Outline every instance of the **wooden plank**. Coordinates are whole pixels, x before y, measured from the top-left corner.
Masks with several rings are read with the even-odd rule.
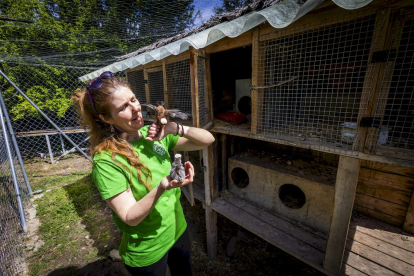
[[[368,65],[365,77],[359,110],[358,123],[357,122],[358,127],[355,138],[355,140],[359,142],[354,144],[354,150],[369,153],[373,153],[370,151],[366,151],[365,148],[366,145],[370,146],[367,139],[369,135],[369,128],[359,126],[359,123],[362,117],[370,116],[374,109],[377,102],[372,102],[379,97],[381,76],[385,69],[385,65],[381,63],[370,63]],[[391,10],[387,9],[377,13],[376,20],[371,43],[371,47],[368,60],[371,61],[374,52],[384,50],[386,46],[388,28]]]
[[[219,213],[243,227],[247,230],[258,236],[281,249],[313,267],[329,275],[331,275],[328,271],[324,270],[321,264],[323,260],[323,252],[299,240],[294,235],[290,235],[279,230],[264,220],[249,213],[244,209],[239,208],[228,202],[219,198],[212,203],[211,207]]]
[[[161,66],[158,66],[149,68],[145,68],[145,70],[148,72],[146,73],[151,73],[156,72],[163,71],[163,68],[162,63],[161,61]]]
[[[167,76],[166,71],[165,60],[163,60],[162,65],[163,77],[164,93],[164,97],[165,107],[167,108],[171,108],[169,107],[168,92]]]
[[[408,265],[414,272],[414,253],[411,252],[399,247],[393,245],[371,236],[352,228],[349,229],[348,239],[359,242],[360,243],[371,248],[372,250],[381,252],[388,255],[393,258],[395,263],[403,262],[405,263],[400,265]]]
[[[208,53],[205,53],[205,74],[206,88],[207,96],[206,100],[208,101],[207,103],[207,107],[209,111],[209,122],[213,122],[214,117],[213,102],[213,94],[211,76],[210,56]]]
[[[351,223],[350,228],[371,236],[382,241],[386,242],[410,252],[414,254],[414,235],[409,234],[402,231],[401,228],[397,227],[381,221],[370,218],[366,219],[362,218],[354,218],[353,216]]]
[[[209,257],[213,259],[216,256],[217,252],[217,212],[210,207],[210,206],[203,204],[204,208],[205,208],[206,222],[206,228],[207,234],[206,232],[207,248],[207,253]]]
[[[346,275],[356,276],[369,275],[367,274],[366,274],[356,269],[351,266],[350,266],[347,264],[343,264],[342,273]]]
[[[213,157],[214,146],[216,142],[214,142],[213,145],[206,147],[202,150],[203,154],[204,175],[205,197],[205,201],[207,205],[210,205],[218,195],[218,190],[217,183],[215,183],[214,178],[214,155]]]
[[[410,275],[414,271],[414,267],[404,262],[400,261],[390,256],[379,251],[369,247],[359,242],[354,240],[348,239],[346,249],[352,252],[373,262],[385,267],[389,270],[401,275]]]
[[[235,38],[231,38],[227,37],[220,40],[204,48],[205,52],[210,54],[213,53],[224,51],[249,45],[253,44],[252,43],[252,40],[251,31],[249,31]]]
[[[375,183],[408,192],[409,193],[414,190],[414,178],[408,177],[387,173],[368,169],[364,168],[361,168],[359,179],[365,182]]]
[[[342,261],[344,254],[346,241],[348,232],[349,224],[351,218],[360,166],[360,160],[353,158],[340,156],[335,187],[335,192],[334,205],[329,232],[324,262],[324,268],[337,275],[341,270]]]
[[[226,134],[222,134],[220,135],[221,155],[221,160],[222,184],[222,189],[224,190],[228,189],[228,185],[227,181],[228,177],[228,172],[227,167],[228,169],[227,160],[228,156],[227,155],[227,136]]]
[[[315,146],[310,143],[306,143],[298,141],[292,141],[288,139],[282,139],[274,137],[251,133],[251,129],[246,130],[246,129],[240,127],[236,127],[232,126],[232,128],[220,127],[219,123],[215,120],[214,128],[211,130],[212,132],[225,134],[252,139],[269,142],[296,147],[307,149],[311,149],[332,154],[339,154],[345,156],[349,156],[363,160],[367,160],[382,163],[395,165],[410,168],[414,168],[414,163],[411,161],[400,159],[390,158],[386,156],[378,156],[370,154],[367,154],[360,152],[356,155],[354,151],[350,151],[329,147],[325,144],[322,148],[320,143]]]
[[[408,206],[405,206],[386,201],[381,199],[375,198],[361,194],[357,193],[355,199],[355,204],[369,208],[382,213],[394,216],[401,219],[401,221],[403,221],[408,208]]]
[[[385,186],[371,182],[360,180],[357,187],[357,193],[360,194],[380,199],[397,204],[404,206],[408,206],[410,202],[411,196],[412,193],[398,189],[392,188],[394,187]]]
[[[150,69],[155,67],[159,67],[162,66],[162,60],[156,60],[152,61],[144,65],[145,70],[146,69]]]
[[[405,220],[403,225],[403,229],[408,232],[410,233],[414,233],[414,192],[413,192],[409,206],[407,212]]]
[[[221,192],[221,198],[232,205],[242,210],[245,210],[245,212],[271,225],[276,229],[282,232],[295,237],[302,242],[322,252],[325,250],[327,241],[326,242],[327,236],[322,233],[318,231],[312,230],[312,228],[306,226],[301,224],[299,227],[298,223],[291,220],[285,216],[269,212],[250,203],[236,196],[229,192]]]
[[[166,65],[167,64],[168,64],[180,61],[189,59],[190,57],[189,51],[186,51],[178,55],[171,55],[167,57],[164,60]]]
[[[139,71],[144,69],[144,65],[140,65],[138,66],[133,68],[129,68],[124,71],[127,73],[133,72],[135,71]]]
[[[198,127],[200,127],[199,120],[199,105],[198,88],[198,84],[197,63],[197,56],[193,47],[190,47],[190,68],[191,88],[192,108],[193,126]]]
[[[145,89],[146,99],[146,103],[151,103],[149,87],[148,74],[147,70],[145,68],[144,70],[144,75],[145,85],[144,83]],[[147,107],[147,111],[148,111],[151,109]]]
[[[393,215],[383,213],[376,210],[371,207],[371,208],[364,206],[359,205],[355,202],[354,209],[355,211],[360,212],[367,215],[379,220],[401,227],[403,222],[404,218],[400,217],[397,217]]]
[[[360,271],[368,275],[374,275],[389,276],[400,275],[382,266],[362,257],[359,255],[349,251],[350,250],[346,250],[344,256],[344,264],[348,265],[354,268],[356,268]]]
[[[259,54],[260,56],[259,49],[259,27],[256,27],[252,33],[252,77],[251,81],[252,87],[259,86],[258,80],[260,72],[259,71]],[[258,89],[253,89],[251,92],[252,115],[251,118],[251,133],[256,134],[258,125],[259,117],[258,119],[259,113],[259,100],[258,93],[259,93]]]
[[[397,174],[409,177],[413,177],[414,179],[414,168],[400,166],[371,161],[365,160],[364,159],[361,163],[361,167],[364,168],[380,171],[388,173]]]

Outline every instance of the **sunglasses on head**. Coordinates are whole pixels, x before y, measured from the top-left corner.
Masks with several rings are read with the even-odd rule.
[[[95,107],[92,95],[90,91],[90,89],[98,89],[102,87],[103,83],[102,79],[107,79],[111,78],[115,76],[116,75],[109,71],[105,71],[98,77],[89,82],[89,83],[86,87],[91,104],[95,112],[98,113]]]

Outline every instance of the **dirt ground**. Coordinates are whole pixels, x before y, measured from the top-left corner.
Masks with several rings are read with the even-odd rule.
[[[206,241],[205,214],[201,203],[196,200],[196,205],[192,208],[183,195],[181,201],[183,206],[189,229],[192,248],[193,275],[228,275],[322,275],[321,273],[275,247],[222,216],[218,215],[218,245],[217,257],[213,260],[207,256]],[[82,240],[81,247],[77,248],[76,257],[59,256],[52,262],[48,264],[47,273],[42,275],[123,275],[129,275],[121,262],[114,262],[108,256],[111,249],[117,249],[120,242],[121,234],[113,224],[109,207],[101,200],[96,190],[96,201],[101,201],[100,206],[96,211],[95,217],[99,218],[99,229],[109,229],[109,239],[103,239],[103,231],[97,231],[85,240],[84,233],[80,231],[78,235],[74,232],[70,238],[74,240]],[[85,175],[81,178],[90,182],[90,174],[91,164],[84,157],[73,155],[52,165],[48,159],[38,159],[28,163],[26,167],[34,192],[38,187],[42,187],[42,177],[68,177],[72,174]],[[91,231],[92,227],[84,218],[70,227]],[[29,267],[37,262],[39,258],[44,258],[30,251],[27,258]],[[60,185],[68,185],[65,189],[70,192],[70,185],[64,183]],[[33,237],[34,241],[42,240],[42,237]],[[79,213],[84,213],[89,210],[81,209]],[[28,216],[29,220],[36,219],[32,216]],[[29,271],[29,275],[36,275]]]

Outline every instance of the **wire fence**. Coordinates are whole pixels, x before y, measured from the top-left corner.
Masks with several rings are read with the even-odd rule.
[[[28,188],[25,184],[21,168],[17,159],[16,150],[12,144],[10,135],[5,133],[1,129],[0,134],[0,270],[3,274],[12,276],[17,275],[22,275],[24,268],[24,253],[25,233],[21,222],[24,218],[20,212],[18,198],[20,194],[21,202],[24,208],[28,206],[30,195]],[[8,144],[13,162],[11,166],[10,159],[8,155],[7,144]],[[13,180],[13,170],[16,174],[18,191],[16,186]],[[7,143],[5,135],[8,136]]]

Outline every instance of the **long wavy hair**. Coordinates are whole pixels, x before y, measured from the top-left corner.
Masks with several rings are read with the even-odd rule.
[[[132,185],[132,172],[128,167],[122,164],[115,159],[117,155],[123,157],[131,166],[136,168],[139,180],[150,192],[152,184],[152,175],[150,171],[145,165],[141,163],[132,146],[127,140],[127,134],[116,128],[111,133],[111,128],[110,124],[104,122],[98,115],[102,115],[105,119],[110,119],[110,105],[113,93],[120,87],[124,87],[131,88],[127,81],[118,77],[113,77],[108,79],[101,79],[103,83],[100,89],[90,89],[96,111],[94,110],[86,88],[82,90],[73,92],[72,97],[75,106],[80,114],[81,124],[90,137],[90,148],[92,157],[96,154],[105,151],[110,153],[114,162],[128,171],[130,175],[129,184]],[[143,182],[143,174],[146,180]]]

